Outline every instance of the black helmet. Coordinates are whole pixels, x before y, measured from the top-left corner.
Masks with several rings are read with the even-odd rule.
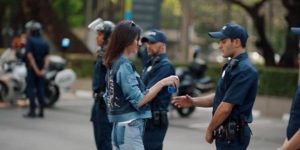
[[[36,21],[32,20],[30,21],[29,21],[25,24],[26,32],[30,34],[31,35],[35,36],[39,36],[41,33],[42,27],[40,23]]]
[[[88,29],[89,28],[95,31],[104,33],[104,40],[106,41],[109,37],[113,30],[115,26],[116,25],[112,22],[107,20],[105,21],[104,21],[100,18],[98,18],[92,22],[88,25]]]

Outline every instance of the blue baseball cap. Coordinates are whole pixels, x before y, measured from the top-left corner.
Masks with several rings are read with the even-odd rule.
[[[297,35],[300,35],[300,27],[291,27],[292,34],[293,33]]]
[[[141,42],[147,42],[152,43],[161,42],[166,44],[167,43],[167,39],[166,35],[162,32],[158,30],[154,29],[154,30],[147,31],[147,33],[142,37]]]
[[[248,34],[245,29],[241,26],[237,24],[231,23],[227,23],[222,27],[221,31],[215,32],[209,32],[208,34],[211,38],[220,39],[230,38],[235,39],[237,38],[241,40],[242,45],[246,45],[247,40],[248,38]]]

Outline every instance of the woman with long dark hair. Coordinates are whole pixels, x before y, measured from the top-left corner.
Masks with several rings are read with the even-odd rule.
[[[105,95],[105,100],[108,110],[108,117],[110,122],[113,122],[112,140],[113,145],[119,150],[144,150],[143,141],[142,139],[144,131],[145,119],[151,118],[150,106],[146,104],[153,99],[156,95],[164,86],[171,85],[178,87],[179,81],[177,76],[170,76],[161,80],[149,89],[145,89],[143,84],[136,72],[134,67],[128,59],[129,56],[137,52],[141,29],[132,21],[121,21],[115,28],[113,32],[106,52],[104,58],[104,63],[108,69],[106,78],[107,80],[107,87]]]

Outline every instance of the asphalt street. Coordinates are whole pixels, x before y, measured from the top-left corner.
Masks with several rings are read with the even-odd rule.
[[[90,93],[79,92],[63,94],[61,98],[54,108],[46,110],[44,119],[24,119],[21,114],[26,112],[25,108],[15,106],[11,106],[0,108],[0,150],[95,150],[95,147],[90,119],[90,109],[93,101],[90,96]],[[211,116],[211,109],[197,109],[195,113],[190,118],[180,118],[175,110],[169,113],[170,121],[170,126],[167,133],[164,145],[164,150],[195,150],[204,149],[206,150],[215,149],[214,144],[209,144],[205,142],[204,137],[205,131]],[[256,150],[272,150],[276,149],[280,146],[284,139],[286,129],[287,121],[281,120],[281,118],[268,118],[261,116],[256,116],[253,123],[250,126],[252,129],[253,134],[249,149]]]

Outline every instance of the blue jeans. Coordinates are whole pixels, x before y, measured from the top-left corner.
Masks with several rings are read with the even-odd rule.
[[[143,137],[145,122],[143,119],[136,119],[138,120],[134,120],[129,123],[126,124],[114,123],[112,134],[112,142],[114,146],[115,146],[117,150],[144,150],[143,139]]]

